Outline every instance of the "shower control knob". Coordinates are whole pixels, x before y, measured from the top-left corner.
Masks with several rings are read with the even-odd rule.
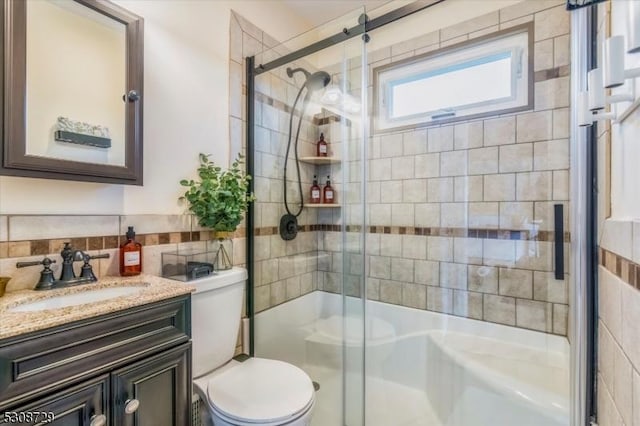
[[[128,414],[132,414],[138,410],[140,403],[137,399],[127,399],[125,403],[125,413]]]

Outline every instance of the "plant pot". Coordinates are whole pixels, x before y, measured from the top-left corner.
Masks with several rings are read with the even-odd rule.
[[[233,243],[231,237],[233,232],[221,231],[215,231],[210,250],[215,254],[214,267],[215,270],[230,270],[233,266]]]

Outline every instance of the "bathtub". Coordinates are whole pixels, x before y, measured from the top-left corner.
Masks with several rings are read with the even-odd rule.
[[[547,334],[372,301],[366,301],[367,321],[362,325],[362,300],[347,298],[345,306],[348,314],[343,316],[343,298],[338,295],[317,291],[256,315],[256,355],[290,362],[304,369],[321,384],[314,425],[324,426],[343,425],[343,416],[347,425],[361,424],[362,405],[355,400],[362,397],[366,426],[514,426],[569,426],[569,346],[566,338]],[[342,401],[344,392],[348,395],[346,404]]]

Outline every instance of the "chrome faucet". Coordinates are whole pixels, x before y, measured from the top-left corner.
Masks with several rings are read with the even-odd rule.
[[[53,272],[50,266],[57,261],[45,257],[42,261],[22,262],[17,262],[15,267],[19,268],[38,265],[43,265],[44,269],[41,272],[40,279],[36,285],[35,290],[47,290],[61,288],[98,281],[93,271],[89,260],[103,258],[110,258],[108,253],[92,256],[80,250],[74,250],[71,246],[69,242],[65,242],[60,254],[62,258],[62,269],[59,280],[55,280]],[[76,276],[73,266],[76,261],[83,261],[84,263],[81,269],[81,273],[79,277]]]

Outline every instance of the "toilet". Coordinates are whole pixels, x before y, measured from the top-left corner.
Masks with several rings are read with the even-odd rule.
[[[301,369],[291,364],[280,361],[260,358],[249,358],[243,361],[233,360],[239,329],[247,271],[242,268],[234,268],[228,271],[221,271],[216,275],[189,282],[197,288],[192,295],[192,361],[194,389],[202,401],[201,416],[204,425],[212,426],[309,426],[315,401],[315,391],[310,377]]]

